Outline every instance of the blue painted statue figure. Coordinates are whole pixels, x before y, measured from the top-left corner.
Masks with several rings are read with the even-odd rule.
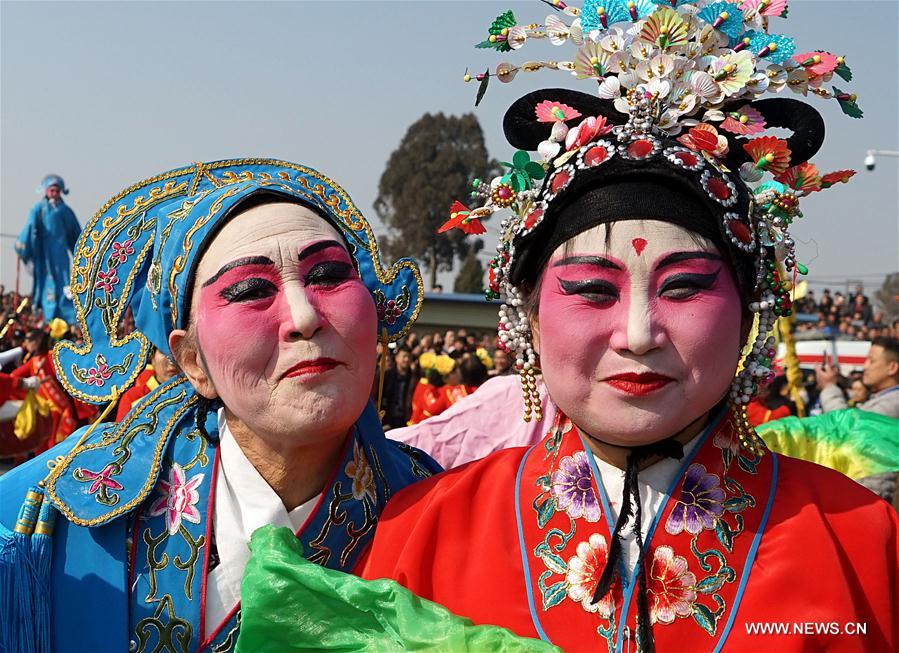
[[[15,245],[16,253],[24,263],[29,266],[34,282],[32,297],[33,306],[42,310],[44,318],[48,321],[58,317],[72,324],[75,319],[75,311],[69,286],[70,274],[70,255],[73,251],[81,230],[74,213],[61,196],[69,193],[62,178],[56,175],[48,175],[43,179],[40,190],[44,196],[31,210],[28,220]]]
[[[296,164],[265,159],[243,159],[192,165],[155,176],[114,196],[87,225],[76,249],[72,287],[85,344],[62,341],[53,352],[56,369],[68,392],[83,401],[111,405],[137,379],[154,347],[176,361],[180,372],[135,403],[122,421],[76,432],[56,448],[0,477],[0,650],[16,651],[219,652],[233,650],[240,625],[240,589],[251,532],[267,523],[292,528],[308,560],[333,569],[350,571],[367,548],[384,505],[394,492],[440,469],[426,454],[386,439],[370,395],[379,344],[402,338],[418,314],[422,298],[420,272],[408,258],[383,269],[373,231],[342,188],[318,172]],[[115,328],[130,305],[138,330],[120,339]]]

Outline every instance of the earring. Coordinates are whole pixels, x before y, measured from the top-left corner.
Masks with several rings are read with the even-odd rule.
[[[541,398],[536,386],[536,375],[533,367],[522,368],[519,374],[521,382],[525,408],[523,419],[529,423],[532,417],[538,422],[543,418]]]
[[[764,442],[751,425],[748,420],[745,405],[732,405],[732,420],[733,426],[737,433],[741,446],[755,457],[762,456],[766,448]]]
[[[523,418],[526,422],[530,422],[532,417],[538,421],[542,419],[542,409],[541,398],[536,385],[536,366],[537,356],[533,347],[530,326],[522,293],[509,283],[506,290],[507,300],[501,307],[499,313],[499,334],[501,346],[516,357],[515,364],[519,371],[525,408]]]

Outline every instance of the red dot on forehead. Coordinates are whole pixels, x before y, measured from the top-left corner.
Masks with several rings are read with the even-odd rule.
[[[632,241],[632,245],[637,255],[640,256],[648,243],[647,239],[641,238],[634,238]]]

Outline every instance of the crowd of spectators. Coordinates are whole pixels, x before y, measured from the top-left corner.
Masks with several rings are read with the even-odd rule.
[[[828,339],[869,341],[879,337],[899,337],[899,319],[887,320],[880,309],[873,306],[871,301],[865,294],[862,286],[858,285],[852,293],[833,292],[826,287],[818,296],[813,290],[809,290],[806,295],[794,302],[795,311],[801,316],[796,325],[796,338],[801,340],[808,339]]]
[[[487,381],[490,377],[512,373],[513,362],[508,354],[497,346],[496,334],[475,332],[463,328],[431,333],[410,333],[401,341],[388,347],[381,406],[385,428],[395,428],[405,426],[440,412]],[[373,397],[377,397],[379,389],[376,378]]]

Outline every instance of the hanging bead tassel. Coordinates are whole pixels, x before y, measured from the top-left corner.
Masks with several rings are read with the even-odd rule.
[[[746,411],[746,406],[732,406],[732,414],[733,426],[736,431],[742,447],[755,457],[761,456],[765,450],[765,446],[764,442],[749,422]]]
[[[533,418],[537,421],[542,420],[542,402],[540,394],[537,388],[536,378],[536,374],[533,367],[522,368],[519,374],[521,383],[525,409],[523,418],[527,423]]]

